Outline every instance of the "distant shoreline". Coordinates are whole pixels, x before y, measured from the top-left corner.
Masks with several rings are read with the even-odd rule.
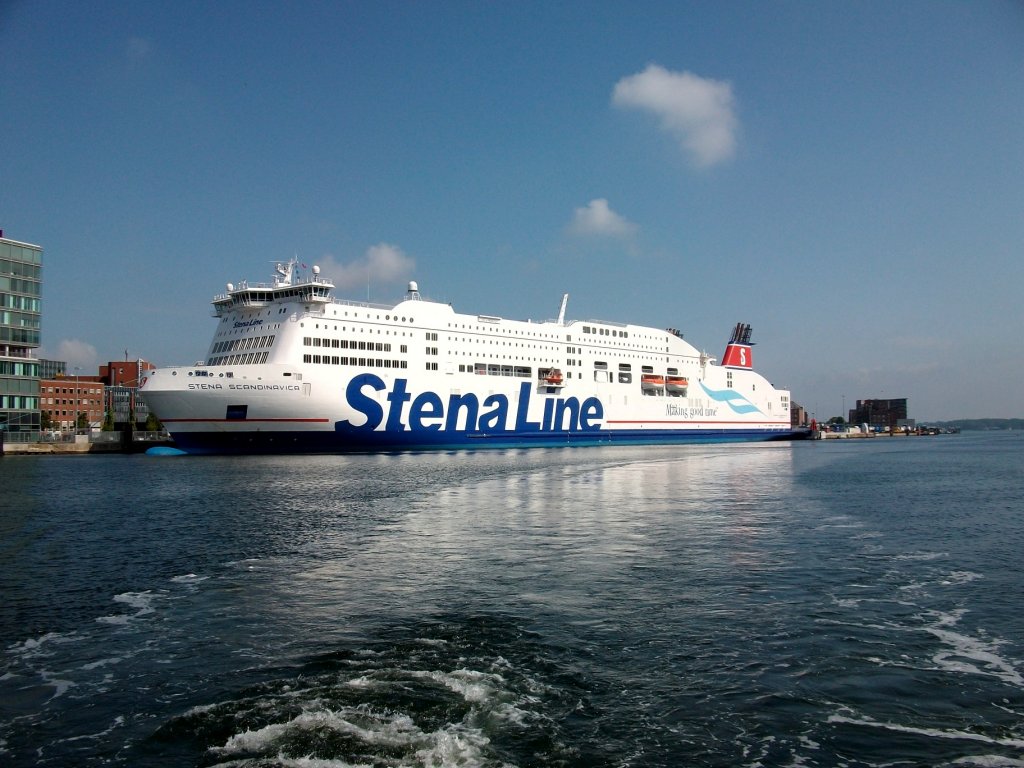
[[[983,418],[979,419],[961,419],[948,421],[920,422],[925,425],[946,428],[954,427],[964,431],[969,431],[1024,430],[1024,418],[1011,418],[1007,419],[993,418]]]

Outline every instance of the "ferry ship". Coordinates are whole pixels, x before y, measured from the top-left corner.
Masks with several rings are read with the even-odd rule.
[[[541,322],[511,320],[491,315],[458,313],[450,304],[424,299],[412,281],[403,300],[391,306],[335,299],[333,283],[295,260],[278,265],[271,283],[231,285],[211,302],[218,324],[204,360],[190,366],[151,369],[140,382],[140,394],[171,434],[178,449],[191,454],[293,453],[592,444],[649,444],[790,439],[799,435],[790,428],[790,396],[753,370],[750,325],[736,324],[720,363],[686,341],[680,331],[607,321],[565,321],[568,294],[564,295],[557,319]]]

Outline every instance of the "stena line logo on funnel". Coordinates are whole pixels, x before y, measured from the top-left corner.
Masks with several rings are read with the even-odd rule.
[[[481,400],[475,393],[451,394],[446,400],[436,393],[427,391],[414,395],[407,390],[407,379],[395,379],[389,392],[384,381],[374,374],[366,373],[352,378],[345,390],[345,398],[350,407],[365,417],[364,423],[356,425],[347,420],[336,422],[337,429],[373,432],[382,427],[386,432],[513,432],[518,433],[567,432],[595,432],[600,430],[604,412],[603,404],[595,397],[590,397],[581,402],[576,398],[545,398],[542,417],[538,420],[530,421],[531,382],[521,383],[518,402],[514,408],[505,394],[492,394]],[[367,388],[379,392],[388,391],[382,402],[366,393]]]

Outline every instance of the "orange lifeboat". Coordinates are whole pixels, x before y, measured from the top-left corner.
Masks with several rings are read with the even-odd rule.
[[[544,382],[551,386],[561,386],[563,383],[563,375],[559,369],[550,369],[544,376]]]
[[[660,374],[642,374],[641,381],[641,387],[645,390],[651,390],[660,389],[665,386],[665,377]]]
[[[688,380],[686,377],[676,376],[668,376],[666,379],[666,386],[669,391],[685,391],[688,386]]]

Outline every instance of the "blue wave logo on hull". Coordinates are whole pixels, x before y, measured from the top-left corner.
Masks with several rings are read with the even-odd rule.
[[[700,383],[701,387],[707,395],[716,401],[724,403],[730,407],[736,414],[761,413],[760,409],[758,408],[745,397],[734,390],[729,389],[716,391],[709,389],[702,381]]]

